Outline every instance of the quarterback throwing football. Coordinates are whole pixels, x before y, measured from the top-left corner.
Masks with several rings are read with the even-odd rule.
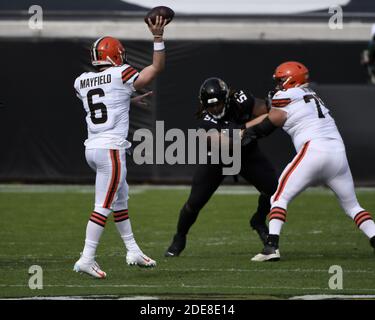
[[[96,67],[97,72],[85,72],[76,79],[74,85],[77,95],[82,101],[85,110],[87,114],[86,119],[88,131],[88,137],[85,143],[86,150],[85,154],[88,164],[96,173],[95,196],[95,206],[87,225],[85,244],[81,257],[74,265],[75,272],[84,272],[96,278],[105,278],[106,274],[95,261],[95,252],[109,215],[113,213],[115,224],[127,249],[126,264],[147,267],[156,267],[156,262],[144,254],[137,244],[133,235],[128,213],[128,186],[126,180],[126,149],[131,146],[127,139],[129,125],[129,111],[131,96],[134,91],[144,88],[163,70],[165,63],[165,57],[164,44],[162,36],[167,20],[158,15],[154,24],[149,20],[149,28],[154,37],[154,44],[153,63],[139,72],[129,65],[126,59],[126,52],[119,40],[111,37],[103,37],[94,42],[91,51],[92,64]]]
[[[370,240],[371,246],[375,248],[375,225],[370,213],[360,206],[356,197],[352,175],[349,166],[343,141],[334,121],[324,103],[309,86],[309,71],[302,63],[292,61],[284,63],[277,67],[273,78],[277,81],[276,92],[272,98],[272,107],[268,115],[263,115],[254,120],[243,132],[242,140],[245,145],[255,139],[268,135],[278,127],[282,127],[292,138],[297,154],[284,170],[279,179],[278,187],[271,199],[271,210],[269,214],[269,236],[262,252],[252,258],[252,261],[276,261],[280,259],[279,244],[279,236],[287,214],[287,206],[297,195],[308,187],[317,184],[325,184],[335,193],[342,207],[347,215],[352,218],[358,227]]]

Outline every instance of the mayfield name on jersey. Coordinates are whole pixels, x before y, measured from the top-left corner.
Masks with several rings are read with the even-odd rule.
[[[84,88],[96,86],[106,84],[111,83],[111,74],[106,74],[108,75],[104,75],[96,76],[92,78],[88,78],[80,80],[80,89],[84,89]]]

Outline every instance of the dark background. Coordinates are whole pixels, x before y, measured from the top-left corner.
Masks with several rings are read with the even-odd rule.
[[[195,128],[194,113],[197,107],[198,89],[205,78],[215,76],[223,78],[230,86],[248,91],[259,97],[264,97],[272,87],[272,76],[274,68],[284,60],[299,60],[309,67],[313,85],[331,110],[346,144],[348,156],[356,183],[362,185],[375,185],[375,155],[373,118],[375,120],[375,87],[367,85],[366,71],[359,65],[360,53],[368,44],[364,42],[333,42],[315,41],[283,42],[251,41],[247,42],[211,41],[167,41],[167,67],[153,85],[154,95],[148,107],[131,107],[131,119],[130,142],[135,129],[142,128],[154,129],[156,120],[164,120],[166,128]],[[0,48],[2,63],[0,78],[0,100],[3,104],[0,110],[0,135],[2,142],[0,157],[0,182],[46,182],[85,183],[93,181],[94,176],[85,161],[83,143],[86,138],[86,127],[83,108],[74,93],[73,84],[75,78],[90,67],[88,48],[93,40],[60,40],[22,39],[12,40],[0,39]],[[193,165],[136,165],[128,157],[128,178],[129,182],[186,183],[190,181]],[[280,172],[295,153],[290,140],[281,130],[260,143]],[[148,41],[124,41],[131,64],[140,69],[151,63],[152,43]]]
[[[47,12],[56,11],[65,11],[76,12],[80,11],[84,12],[91,11],[111,11],[136,12],[143,12],[149,10],[143,7],[117,0],[108,0],[104,1],[100,0],[66,0],[62,1],[38,0],[37,3],[33,0],[2,0],[0,4],[0,11],[6,11],[8,15],[10,11],[26,11],[32,5],[36,4],[42,6]],[[342,7],[346,13],[366,13],[375,12],[375,4],[373,0],[351,0],[348,4]],[[269,13],[265,12],[263,13],[267,15]]]

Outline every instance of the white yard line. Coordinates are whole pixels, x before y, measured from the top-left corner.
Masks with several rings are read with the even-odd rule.
[[[154,271],[163,272],[173,273],[190,272],[210,272],[225,273],[223,272],[232,273],[250,273],[263,272],[267,273],[271,272],[276,273],[328,273],[328,269],[238,269],[234,268],[222,269],[200,268],[185,268],[174,269],[162,268],[158,268]],[[361,269],[349,270],[343,268],[343,273],[364,274],[374,274],[375,270],[359,270]],[[55,271],[61,271],[61,268],[46,268],[45,270],[50,272]],[[111,271],[111,268],[106,268],[106,271]]]
[[[315,300],[334,299],[375,299],[375,295],[335,295],[322,294],[318,295],[311,295],[295,296],[288,299],[292,300]]]
[[[171,285],[165,284],[156,285],[134,284],[101,284],[85,285],[69,284],[43,285],[44,288],[181,288],[204,289],[243,289],[278,290],[312,290],[331,291],[333,290],[328,288],[314,287],[307,287],[279,286],[251,286],[229,285],[190,285],[181,283],[183,284],[175,284]],[[375,288],[349,288],[345,290],[360,292],[375,292]],[[23,284],[19,284],[7,285],[1,284],[0,287],[7,288],[11,287],[28,288],[28,286]]]
[[[157,270],[161,271],[172,272],[240,272],[238,273],[244,272],[248,272],[252,273],[257,272],[271,272],[290,273],[294,272],[299,273],[328,273],[328,269],[299,269],[301,268],[293,269],[238,269],[234,268],[222,269],[200,268],[176,269],[158,268]],[[375,270],[359,270],[361,269],[349,270],[343,268],[343,273],[375,273]]]
[[[0,298],[0,300],[96,300],[100,299],[123,300],[159,300],[161,297],[153,296],[128,296],[106,295],[89,295],[85,296],[36,296],[32,297],[12,298]],[[295,296],[288,298],[291,300],[315,300],[338,299],[364,299],[366,300],[371,299],[375,299],[375,295],[342,295],[320,294],[313,295],[309,295]]]
[[[37,185],[29,184],[31,185],[11,184],[0,184],[0,193],[78,193],[94,193],[94,185]],[[131,186],[130,184],[130,194],[137,194],[149,191],[159,190],[176,191],[174,190],[183,191],[191,190],[189,185],[137,185]],[[217,189],[216,194],[225,195],[240,195],[257,194],[259,193],[253,186],[239,185],[222,185]],[[325,194],[333,194],[331,190],[321,187],[313,187],[315,188],[310,188],[304,193]],[[375,188],[356,188],[357,193],[375,192]]]
[[[126,300],[156,300],[160,299],[158,297],[150,296],[134,296],[120,297],[116,295],[89,295],[87,296],[45,296],[39,297],[37,296],[33,297],[11,298],[6,298],[0,299],[1,300],[92,300],[105,299]]]

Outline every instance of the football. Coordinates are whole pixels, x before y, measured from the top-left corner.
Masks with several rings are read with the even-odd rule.
[[[167,24],[171,21],[173,20],[175,14],[173,10],[171,8],[164,6],[159,6],[151,9],[147,14],[144,19],[147,25],[148,23],[148,22],[149,17],[154,24],[156,20],[156,16],[161,16],[165,19],[167,19]]]

